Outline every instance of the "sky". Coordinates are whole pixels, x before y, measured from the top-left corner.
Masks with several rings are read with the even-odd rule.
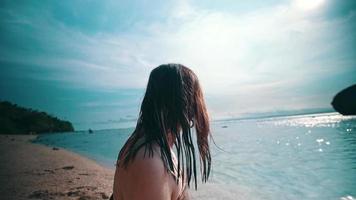
[[[97,129],[118,127],[119,122],[125,122],[137,118],[150,71],[158,65],[166,63],[181,63],[191,68],[198,76],[203,88],[209,112],[212,119],[218,119],[243,116],[253,113],[266,113],[306,109],[330,109],[330,103],[334,95],[342,89],[356,83],[356,2],[352,0],[252,0],[248,1],[226,0],[124,0],[92,0],[88,1],[74,0],[51,1],[1,0],[0,5],[0,100],[7,100],[20,105],[41,110],[72,122],[76,129]]]

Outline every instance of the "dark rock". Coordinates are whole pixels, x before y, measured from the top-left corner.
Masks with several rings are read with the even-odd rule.
[[[46,169],[43,171],[50,173],[50,174],[54,174],[55,172],[52,170]]]
[[[53,147],[52,150],[59,150],[59,148],[55,147]]]
[[[81,186],[74,188],[77,189],[84,189],[93,191],[97,189],[97,187],[93,186]]]
[[[67,170],[70,170],[74,169],[74,166],[66,166],[61,169]]]
[[[75,197],[85,195],[85,192],[78,190],[76,191],[71,191],[67,192],[67,196]]]
[[[337,94],[335,96],[331,104],[336,111],[343,115],[356,115],[356,84],[355,84],[341,91]]]
[[[39,191],[35,191],[31,193],[28,197],[28,198],[33,199],[48,199],[49,195],[50,195],[48,191],[49,190],[37,190]]]

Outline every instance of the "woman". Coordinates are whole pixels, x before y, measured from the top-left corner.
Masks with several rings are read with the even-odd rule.
[[[145,95],[142,103],[136,128],[119,153],[114,181],[113,194],[112,198],[115,200],[174,200],[189,199],[187,191],[187,185],[190,186],[190,182],[194,177],[195,189],[197,189],[197,169],[195,149],[192,138],[191,128],[195,127],[199,157],[202,182],[206,182],[209,176],[211,165],[211,159],[208,141],[210,131],[208,115],[204,101],[202,91],[197,77],[191,70],[184,66],[179,64],[166,64],[158,67],[153,70],[150,75]]]

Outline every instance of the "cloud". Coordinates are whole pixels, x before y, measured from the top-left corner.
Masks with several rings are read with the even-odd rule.
[[[15,12],[11,9],[1,9],[4,16],[1,22],[3,31],[0,48],[0,61],[4,63],[17,63],[26,78],[62,83],[63,87],[105,90],[144,88],[146,84],[150,70],[159,64],[171,62],[182,63],[192,68],[198,75],[208,98],[209,109],[217,116],[231,115],[262,110],[272,110],[280,107],[291,109],[328,106],[328,99],[338,90],[355,80],[350,74],[355,71],[355,37],[352,33],[355,29],[355,11],[348,11],[346,16],[331,19],[323,16],[331,12],[325,5],[318,8],[314,5],[305,9],[297,1],[269,2],[267,6],[263,6],[243,12],[233,12],[222,9],[211,9],[194,1],[184,0],[165,3],[161,5],[162,13],[136,5],[138,1],[131,3],[100,2],[92,16],[88,6],[75,5],[63,3],[56,10],[54,5],[43,5],[37,9],[28,5],[21,8],[21,12]],[[135,16],[131,13],[121,14],[112,11],[133,7],[148,13]],[[322,86],[321,81],[326,79],[332,82]]]
[[[355,76],[350,75],[342,76],[346,74],[355,72],[355,49],[350,45],[355,39],[348,27],[355,19],[355,13],[350,13],[347,17],[330,20],[318,17],[321,13],[314,13],[310,10],[299,9],[294,3],[291,4],[283,4],[253,11],[244,15],[238,15],[227,13],[194,10],[194,19],[184,21],[180,26],[161,26],[155,25],[153,29],[163,43],[172,48],[171,53],[165,59],[179,62],[183,60],[198,73],[208,94],[214,97],[210,102],[212,112],[221,114],[227,111],[234,113],[249,112],[282,108],[287,109],[296,109],[312,107],[328,107],[332,96],[339,90],[354,82]],[[321,84],[327,78],[332,82]],[[347,81],[338,81],[345,78]]]

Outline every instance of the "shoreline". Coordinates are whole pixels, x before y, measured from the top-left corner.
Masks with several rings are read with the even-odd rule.
[[[39,142],[33,142],[37,139],[35,138],[39,135],[33,135],[35,136],[34,139],[31,139],[27,141],[31,144],[42,146],[56,151],[57,150],[61,150],[66,152],[70,154],[74,154],[76,156],[81,157],[81,158],[89,161],[89,163],[95,163],[95,165],[98,165],[103,168],[111,171],[115,171],[116,167],[116,165],[112,162],[107,161],[109,160],[103,161],[104,160],[99,160],[90,156],[90,155],[75,151],[75,150],[70,149],[60,146],[46,144]]]
[[[114,170],[102,166],[94,161],[70,151],[60,148],[54,148],[39,144],[31,143],[31,139],[35,139],[36,135],[0,135],[0,196],[4,199],[13,200],[30,199],[41,199],[45,200],[50,199],[77,199],[84,200],[107,199],[111,196],[114,173]]]
[[[30,142],[38,136],[36,135],[0,135],[0,198],[8,200],[87,200],[109,199],[112,192],[114,174],[115,170],[104,166],[89,158],[66,149],[49,146]],[[198,183],[198,189],[196,192],[192,186],[189,190],[190,196],[192,200],[196,200],[203,199],[207,200],[224,199],[228,200],[253,199],[252,191],[248,188],[237,186],[216,184],[210,181],[205,184]]]

